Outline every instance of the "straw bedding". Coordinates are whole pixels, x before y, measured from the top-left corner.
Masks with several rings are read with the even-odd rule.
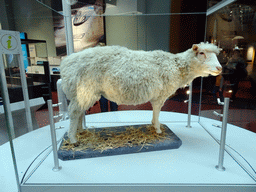
[[[64,139],[63,143],[60,149],[68,151],[70,150],[75,152],[76,151],[82,151],[91,150],[96,151],[103,152],[109,149],[114,149],[124,147],[129,147],[138,146],[140,147],[139,151],[144,148],[147,148],[147,146],[151,146],[155,143],[161,142],[165,140],[170,140],[169,135],[166,131],[161,124],[162,134],[157,134],[154,127],[151,125],[147,125],[145,126],[141,126],[137,128],[130,126],[124,130],[116,131],[106,128],[99,131],[96,129],[87,129],[82,132],[77,134],[78,144],[74,144],[70,143],[69,139]]]

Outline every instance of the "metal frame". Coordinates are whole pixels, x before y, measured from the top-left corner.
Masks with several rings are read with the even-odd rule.
[[[71,13],[71,5],[67,3],[67,0],[62,0],[63,13],[65,26],[66,35],[66,39],[67,55],[69,55],[73,53],[74,51],[73,34],[72,22]]]
[[[60,167],[59,165],[59,161],[57,151],[57,144],[56,135],[54,119],[59,117],[63,115],[61,114],[57,116],[53,116],[53,107],[57,107],[57,106],[61,105],[61,103],[55,104],[53,106],[52,101],[53,100],[49,100],[47,101],[49,113],[50,125],[51,134],[52,144],[53,154],[54,160],[54,164],[53,171],[57,172],[58,171],[62,169],[61,165]]]
[[[61,84],[62,80],[63,79],[59,79],[57,82],[57,89],[58,101],[62,104],[59,107],[59,113],[63,115],[61,120],[67,120],[69,118],[68,115],[68,106],[66,97],[64,92],[63,92]]]
[[[2,54],[12,54],[19,55],[18,60],[20,71],[21,80],[23,95],[25,107],[26,117],[28,128],[28,132],[33,131],[33,127],[31,115],[29,100],[28,89],[26,79],[25,70],[23,61],[23,57],[21,47],[20,34],[19,32],[3,30],[0,30],[0,40],[1,38],[0,49],[1,56],[0,60],[1,76],[1,80],[3,80],[3,88],[5,96],[9,100],[6,102],[6,106],[8,114],[10,113],[10,105],[9,96],[7,92],[6,93],[7,87],[6,78],[5,76],[3,59]],[[6,49],[2,44],[2,39],[5,35],[9,35],[13,37],[17,44],[16,48],[11,50]],[[9,128],[13,129],[12,124],[14,123],[10,123],[11,119],[12,118],[8,119],[9,123],[12,126]],[[14,129],[10,131],[13,132],[13,137],[14,135]]]
[[[225,144],[226,132],[227,124],[228,112],[229,98],[225,98],[224,101],[227,103],[222,102],[221,103],[219,98],[218,101],[219,105],[226,105],[226,107],[224,107],[224,111],[226,111],[222,114],[220,114],[215,111],[213,112],[215,115],[223,118],[222,121],[223,122],[222,126],[217,125],[213,124],[211,125],[220,128],[222,128],[221,133],[221,140],[217,139],[204,125],[203,126],[199,120],[199,123],[206,132],[220,145],[219,157],[219,161],[217,166],[215,166],[216,169],[220,171],[224,171],[225,169],[223,166],[224,156],[224,152],[225,152],[232,157],[239,166],[255,181],[256,181],[256,177],[238,160],[226,147],[225,149]],[[244,188],[243,189],[244,191],[248,191]],[[255,185],[251,185],[254,186],[255,189]],[[251,191],[250,189],[249,191]]]
[[[190,128],[191,128],[191,114],[192,100],[192,87],[193,85],[191,81],[191,84],[189,86],[189,92],[188,107],[188,115],[187,126],[185,127]]]
[[[85,190],[85,187],[88,191],[97,189],[107,191],[112,191],[114,186],[122,191],[138,190],[151,191],[159,191],[159,188],[164,191],[167,191],[171,189],[176,190],[189,191],[193,188],[197,191],[217,191],[215,190],[229,191],[234,190],[238,188],[250,191],[253,191],[255,186],[253,185],[237,186],[229,185],[221,186],[209,185],[211,186],[203,185],[172,185],[168,184],[158,185],[150,184],[150,186],[146,185],[132,185],[128,184],[112,185],[81,185],[67,186],[66,187],[64,183],[63,186],[53,185],[47,184],[48,191],[56,191],[57,189],[68,190],[65,188],[69,188],[69,191]],[[65,22],[67,43],[67,47],[68,55],[74,52],[71,16],[71,12],[70,5],[67,4],[66,0],[62,0],[63,6],[63,10]],[[58,157],[56,156],[57,152],[56,132],[55,131],[54,118],[52,108],[61,104],[52,105],[52,101],[48,100],[49,111],[52,142],[54,158],[54,165],[53,170],[58,172],[61,168],[59,165]],[[225,100],[223,119],[220,149],[219,165],[215,167],[223,171],[223,163],[225,144],[226,132],[227,118],[229,102]],[[24,66],[20,66],[21,71],[22,87],[24,87],[23,92],[25,101],[27,121],[31,123],[29,126],[29,131],[33,130],[29,105],[28,95],[27,88]],[[8,103],[9,99],[8,92],[6,95],[6,89],[5,85],[6,80],[4,75],[2,66],[3,59],[1,54],[0,59],[0,71],[1,79],[3,83],[2,88],[4,90],[5,94],[3,98],[5,103],[5,108],[7,115],[11,112],[7,110],[11,108]],[[207,16],[213,13],[223,7],[235,1],[236,0],[227,0],[207,10]],[[188,123],[187,127],[190,127],[191,117],[192,90],[192,82],[189,89],[190,90],[188,108]],[[22,186],[22,190],[29,191],[35,191],[39,189],[45,189],[45,185],[32,186],[24,184]],[[13,159],[16,175],[17,183],[19,191],[21,191],[21,187],[19,183],[19,180],[14,152],[13,150]],[[23,61],[21,52],[17,53],[20,55],[19,64]],[[12,120],[10,115],[10,119],[8,119],[8,127],[10,127]],[[15,32],[15,36],[20,33]],[[11,151],[13,148],[11,144]]]
[[[9,95],[8,91],[6,78],[4,69],[3,58],[2,54],[0,54],[0,76],[1,80],[2,94],[4,105],[5,112],[7,115],[6,123],[7,121],[8,123],[8,127],[10,130],[11,138],[14,139],[15,137],[15,135],[13,121],[11,110],[10,100],[9,99]]]
[[[217,170],[221,171],[225,171],[225,167],[223,167],[224,158],[225,146],[226,140],[227,124],[228,115],[229,105],[229,98],[225,98],[224,101],[224,105],[223,114],[219,114],[216,112],[214,112],[215,115],[223,117],[222,121],[222,125],[221,136],[220,145],[219,158],[218,165],[216,167]],[[223,105],[223,103],[219,103],[222,105]]]
[[[47,192],[73,192],[82,191],[86,192],[97,191],[111,192],[115,191],[124,192],[136,191],[145,192],[168,192],[172,191],[179,192],[194,192],[192,191],[201,192],[214,192],[219,191],[223,192],[238,191],[255,192],[255,185],[216,185],[210,184],[206,185],[180,184],[170,184],[166,183],[160,184],[131,184],[127,183],[115,184],[108,184],[100,183],[98,184],[81,184],[67,185],[63,184],[62,186],[58,185],[51,184],[43,185],[26,185],[22,186],[22,190],[28,192],[43,191],[47,190]]]
[[[21,81],[22,87],[25,106],[26,118],[27,120],[28,130],[31,131],[33,130],[33,126],[32,121],[29,100],[28,91],[26,79],[22,52],[21,48],[20,33],[14,31],[0,30],[0,68],[1,84],[3,96],[4,108],[6,114],[6,122],[7,132],[9,137],[12,156],[14,166],[15,174],[18,190],[19,192],[21,191],[21,187],[19,183],[19,178],[18,171],[15,154],[12,139],[16,137],[15,136],[13,122],[9,97],[6,79],[4,68],[3,58],[2,54],[15,54],[19,55],[18,60],[19,65],[20,69]],[[15,44],[15,47],[12,49],[6,48],[4,44],[3,39],[5,35],[11,36]]]
[[[222,0],[222,1],[211,7],[207,10],[206,15],[207,16],[208,16],[214,13],[224,7],[236,1],[237,0]]]
[[[1,90],[3,94],[2,95],[3,102],[4,106],[4,110],[5,114],[6,122],[7,131],[10,143],[10,147],[12,155],[12,159],[14,167],[15,174],[18,190],[18,192],[21,192],[21,188],[20,188],[18,171],[17,166],[15,154],[12,139],[16,138],[15,137],[13,121],[11,113],[10,103],[9,96],[7,88],[7,84],[4,71],[2,65],[3,58],[1,53],[0,58],[0,73],[1,78],[0,83],[2,89]]]

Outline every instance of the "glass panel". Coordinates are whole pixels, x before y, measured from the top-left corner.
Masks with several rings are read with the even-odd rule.
[[[12,54],[3,54],[3,60],[6,79],[11,109],[13,124],[13,130],[8,130],[15,135],[13,142],[14,149],[16,157],[19,176],[20,182],[29,164],[23,162],[28,159],[35,158],[28,153],[32,150],[31,144],[20,143],[19,138],[29,132],[25,107],[25,104],[23,94],[21,75],[20,66],[20,55]],[[31,64],[29,56],[28,58],[29,62],[28,62],[30,66],[28,66],[26,76],[28,91],[30,101],[31,121],[32,119],[33,130],[37,130],[39,127],[38,119],[39,117],[42,121],[42,117],[37,115],[37,110],[39,109],[44,110],[45,99],[49,98],[50,93],[47,87],[47,91],[44,90],[46,85],[50,85],[49,82],[45,82],[45,77],[41,77],[42,81],[36,79],[38,79],[30,70],[31,66],[38,66],[35,64]],[[0,128],[1,134],[0,141],[0,145],[8,145],[8,136],[6,130],[6,122],[4,117],[1,113]],[[45,76],[45,72],[43,68],[41,76]],[[42,53],[42,46],[37,49]],[[38,57],[39,62],[42,57]],[[20,151],[24,151],[24,153],[20,153]]]
[[[191,35],[183,34],[174,42],[170,40],[173,31],[180,27],[181,23],[185,27],[191,22],[199,20],[205,23],[205,13],[196,8],[186,11],[186,7],[182,10],[173,8],[171,13],[171,4],[169,0],[159,2],[157,1],[116,1],[112,0],[107,2],[105,11],[101,6],[100,1],[86,1],[91,3],[84,3],[84,1],[79,1],[72,6],[72,23],[75,52],[98,45],[119,45],[127,47],[134,50],[142,50],[149,51],[158,49],[175,53],[189,49],[195,41],[201,41],[203,35],[195,34]],[[27,33],[27,37],[24,41],[28,52],[28,65],[26,70],[30,99],[43,97],[45,102],[52,97],[53,103],[57,103],[58,101],[56,81],[60,78],[60,71],[59,67],[60,63],[66,56],[66,40],[61,1],[34,1],[24,9],[19,9],[18,6],[23,7],[19,1],[12,1],[15,12],[14,16],[9,19],[15,24],[14,29]],[[14,140],[14,147],[16,151],[24,151],[24,153],[17,153],[16,157],[19,170],[20,182],[24,181],[24,174],[27,178],[39,164],[41,160],[47,157],[47,153],[51,144],[49,128],[49,114],[46,104],[32,111],[32,119],[36,119],[37,123],[34,127],[37,136],[31,138],[28,134]],[[96,127],[117,126],[124,122],[128,125],[141,123],[151,123],[152,115],[152,108],[150,103],[135,106],[121,105],[117,106],[107,100],[102,99],[94,104],[91,108],[86,111],[86,125],[91,128]],[[161,123],[172,122],[181,122],[185,125],[187,119],[188,105],[185,101],[188,99],[187,88],[177,90],[175,94],[167,100],[162,108],[163,111],[182,113],[184,118],[176,118],[176,114],[171,115],[164,113],[160,115],[160,120]],[[197,78],[193,83],[193,91],[192,114],[197,116],[199,111],[201,78]],[[90,114],[100,113],[115,110],[123,111],[123,116],[112,116],[113,113],[107,113],[104,118],[96,115],[92,118]],[[67,122],[60,122],[56,126],[64,125],[65,129],[57,129],[57,139],[59,142],[68,128]],[[137,110],[133,115],[125,113],[129,110]],[[25,139],[31,141],[20,145],[20,141]],[[54,115],[58,114],[60,108],[54,108]],[[179,21],[170,29],[171,22]],[[193,25],[193,27],[187,31],[194,31],[197,25]],[[50,81],[47,73],[47,70],[51,74]],[[143,114],[138,110],[148,110]],[[180,14],[184,16],[180,21],[179,19]],[[22,117],[22,122],[26,122],[25,117]],[[52,161],[48,168],[53,168]],[[197,121],[197,118],[192,118],[193,121]],[[162,121],[161,119],[168,119],[168,121]],[[43,138],[39,135],[46,135]],[[7,55],[4,60],[8,60]],[[11,86],[15,86],[12,82]]]
[[[5,73],[11,108],[13,123],[13,127],[10,131],[15,134],[13,142],[14,149],[17,162],[18,172],[19,176],[19,180],[21,183],[22,177],[29,165],[30,164],[24,162],[31,158],[34,158],[34,156],[29,154],[29,151],[33,150],[32,145],[22,144],[18,141],[20,137],[26,135],[29,131],[27,120],[27,113],[25,109],[25,104],[23,94],[21,75],[20,66],[20,55],[10,54],[3,54],[3,60]],[[43,118],[37,115],[37,109],[45,110],[46,106],[45,103],[47,99],[51,98],[50,72],[47,54],[46,43],[35,43],[35,41],[29,40],[26,37],[22,42],[22,46],[23,62],[26,74],[27,90],[29,95],[29,99],[32,124],[33,130],[37,130],[40,126],[38,122],[38,118]],[[6,126],[4,117],[1,114],[1,132],[4,132],[1,135],[1,141],[0,145],[7,144],[8,138],[6,132]],[[25,149],[26,152],[22,154],[19,152]],[[24,56],[26,52],[26,58]],[[38,70],[38,73],[35,71]]]
[[[72,15],[81,16],[90,16],[90,12],[94,11],[93,10],[106,16],[115,15],[121,15],[148,14],[150,9],[150,13],[158,14],[161,13],[169,13],[170,4],[170,0],[164,0],[158,1],[148,0],[147,2],[144,0],[83,0],[73,1],[67,0],[66,2],[71,5],[72,13]],[[62,0],[57,0],[55,1],[36,1],[40,4],[54,11],[55,12],[62,14]],[[82,18],[81,21],[83,20]]]
[[[213,117],[209,114],[212,110],[222,108],[216,104],[216,98],[219,97],[223,102],[223,97],[228,97],[231,99],[230,108],[230,117],[229,122],[240,127],[247,129],[253,128],[255,116],[255,93],[254,89],[255,81],[255,61],[254,57],[255,53],[255,32],[254,19],[255,11],[250,4],[243,4],[233,3],[207,17],[207,39],[211,42],[216,43],[222,50],[219,56],[219,60],[223,67],[223,76],[204,78],[204,84],[202,104],[202,115]],[[248,114],[246,115],[240,115],[242,114]]]
[[[223,106],[218,105],[217,98],[219,98],[222,102],[225,97],[230,98],[228,119],[227,138],[227,144],[231,146],[236,146],[237,152],[241,153],[245,159],[251,163],[255,160],[250,159],[250,156],[245,156],[246,152],[238,150],[244,146],[249,152],[250,144],[248,144],[230,140],[228,136],[233,134],[232,130],[239,129],[244,129],[256,133],[256,114],[255,73],[255,50],[256,40],[255,35],[256,31],[255,20],[255,15],[254,3],[248,1],[241,4],[238,2],[232,3],[213,13],[207,17],[206,39],[210,42],[214,43],[219,46],[222,50],[218,58],[223,68],[223,72],[222,75],[215,77],[211,76],[203,79],[203,83],[200,122],[212,135],[218,139],[220,139],[221,129],[213,125],[221,125],[222,118],[216,116],[213,112],[215,111],[221,114],[223,113]],[[237,140],[246,140],[243,135],[237,135]],[[244,165],[248,166],[248,164],[242,160]],[[247,169],[251,171],[251,167]]]
[[[28,88],[29,98],[32,99],[40,97],[44,97],[45,101],[51,97],[50,91],[46,88],[41,88],[47,85],[50,89],[50,81],[49,72],[47,72],[47,68],[49,70],[48,58],[46,54],[46,43],[32,44],[28,42],[30,41],[24,40],[22,45],[25,45],[22,48],[23,53],[27,52],[26,53],[30,57],[23,57],[23,62],[26,73],[27,84]],[[20,70],[19,63],[20,55],[8,54],[3,55],[6,79],[11,103],[19,102],[24,101],[22,89]],[[48,93],[48,98],[47,96]]]
[[[7,54],[3,55],[6,79],[9,93],[10,101],[12,103],[25,100],[23,98],[23,97],[20,73],[19,60],[19,55],[9,54]]]
[[[207,5],[207,9],[211,8],[217,5],[223,1],[221,0],[208,0],[207,3],[208,1]]]

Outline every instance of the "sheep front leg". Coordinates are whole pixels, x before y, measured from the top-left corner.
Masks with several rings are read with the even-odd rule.
[[[153,109],[153,114],[152,123],[156,130],[156,132],[160,134],[161,133],[162,133],[161,129],[160,128],[159,116],[162,106],[162,104],[158,102],[151,102]]]

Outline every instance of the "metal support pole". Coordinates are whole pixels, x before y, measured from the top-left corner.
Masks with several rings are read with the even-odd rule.
[[[62,81],[62,79],[59,79],[57,82],[57,86],[58,100],[60,104],[61,102],[61,105],[59,107],[59,113],[62,114],[63,114],[62,120],[65,120],[69,118],[68,115],[68,106],[66,97],[62,89],[61,83]]]
[[[185,127],[191,128],[191,113],[192,99],[192,81],[191,84],[189,86],[189,93],[188,108],[188,117],[187,126]]]
[[[13,140],[15,137],[15,135],[13,121],[11,110],[10,100],[9,99],[9,95],[8,91],[6,78],[4,69],[3,58],[1,53],[0,56],[0,81],[2,89],[2,95],[4,103],[4,109],[7,116],[6,122],[7,120],[9,125],[11,137]]]
[[[25,107],[26,118],[27,122],[28,130],[29,132],[33,131],[33,125],[31,115],[30,105],[29,98],[27,82],[26,78],[24,65],[23,60],[23,56],[20,54],[18,58],[20,70],[21,83],[22,85],[23,96]],[[21,48],[21,45],[20,46]]]
[[[72,27],[71,8],[71,5],[67,3],[67,0],[62,0],[62,4],[63,10],[64,20],[66,35],[66,41],[67,51],[67,55],[69,55],[73,53],[74,51],[73,34]]]
[[[57,152],[57,145],[56,136],[54,120],[53,115],[53,111],[52,100],[49,100],[47,101],[49,113],[50,125],[51,132],[52,144],[53,151],[54,163],[53,171],[56,171],[54,172],[61,170],[62,167],[59,166],[59,162]]]
[[[229,98],[225,98],[224,101],[224,105],[223,118],[222,123],[221,138],[220,143],[219,160],[218,165],[216,167],[217,170],[221,171],[225,171],[225,168],[223,166],[224,157],[225,145],[226,138],[227,124],[228,113],[229,105]]]
[[[12,152],[12,159],[14,167],[15,174],[18,192],[21,192],[21,188],[20,186],[18,170],[16,160],[14,148],[12,139],[16,138],[15,137],[14,131],[13,120],[11,112],[10,102],[8,92],[6,79],[4,69],[2,54],[0,54],[0,78],[1,76],[0,82],[0,86],[2,94],[3,104],[5,116],[6,124],[7,131],[9,139],[11,154]]]

